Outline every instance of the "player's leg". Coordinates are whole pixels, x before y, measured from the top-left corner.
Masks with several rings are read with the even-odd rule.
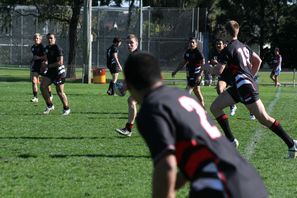
[[[119,134],[124,135],[130,137],[132,134],[132,129],[134,125],[137,114],[137,102],[132,98],[134,97],[130,96],[129,97],[127,101],[128,101],[128,120],[124,128],[120,129],[116,129],[116,130]]]
[[[201,89],[199,85],[196,85],[193,89],[193,91],[196,96],[198,100],[202,106],[203,107],[205,108],[204,98],[202,94]]]
[[[37,98],[38,88],[39,76],[37,72],[33,72],[31,73],[32,79],[32,88],[33,96],[31,100],[31,102],[38,102],[38,96]]]
[[[257,120],[262,124],[267,127],[271,130],[277,135],[287,144],[288,148],[292,148],[290,147],[294,146],[294,142],[292,138],[288,135],[277,120],[268,115],[263,104],[261,100],[260,99],[255,102],[251,104],[247,104],[246,106],[249,110],[250,112],[254,114]]]
[[[64,87],[64,83],[59,83],[61,84],[57,84],[56,87],[57,94],[59,97],[63,105],[63,115],[69,115],[70,111],[67,95],[65,94]]]
[[[233,98],[229,93],[228,91],[225,91],[220,94],[217,97],[211,105],[210,109],[212,113],[216,119],[223,130],[225,134],[229,141],[233,143],[236,147],[238,146],[238,142],[234,137],[232,133],[231,129],[229,125],[228,117],[224,112],[223,110],[224,108],[235,104],[236,102]],[[231,89],[233,90],[231,86],[229,89]]]
[[[52,83],[52,81],[49,77],[45,76],[42,79],[40,86],[41,92],[44,99],[47,107],[46,108],[44,112],[44,114],[48,114],[50,111],[54,110],[54,106],[50,97],[49,91],[49,87]]]
[[[218,80],[216,87],[216,92],[217,90],[218,95],[222,93],[226,88],[227,87],[227,83],[226,82],[222,80]]]

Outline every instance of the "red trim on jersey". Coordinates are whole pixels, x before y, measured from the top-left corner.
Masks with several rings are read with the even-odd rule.
[[[215,157],[215,156],[208,148],[204,147],[192,154],[189,158],[186,164],[185,165],[185,172],[189,178],[193,178],[194,177],[197,170],[197,169],[201,164],[202,163],[206,161],[214,161]]]
[[[196,146],[198,145],[197,141],[193,139],[193,140],[180,141],[176,143],[175,147],[176,149],[176,155],[177,163],[179,164],[180,161],[185,150],[190,147]]]

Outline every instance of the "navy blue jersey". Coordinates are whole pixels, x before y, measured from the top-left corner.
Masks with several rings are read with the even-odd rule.
[[[144,99],[137,118],[137,125],[140,132],[149,148],[154,164],[165,155],[170,153],[175,155],[179,169],[192,184],[222,191],[229,197],[253,198],[258,197],[267,197],[267,193],[263,184],[259,176],[253,167],[248,164],[238,153],[232,144],[223,136],[200,104],[186,92],[178,89],[162,86],[149,93]]]
[[[64,55],[63,50],[59,45],[55,44],[54,45],[50,45],[46,46],[45,50],[46,56],[47,54],[48,64],[51,64],[57,62],[59,57],[60,57]]]
[[[113,56],[114,54],[119,52],[118,48],[113,45],[109,47],[106,52],[107,63],[107,67],[111,67],[109,66],[116,64],[116,62],[114,56]]]
[[[35,56],[40,56],[40,57],[45,55],[45,50],[43,45],[41,44],[37,44],[39,45],[32,45],[31,50],[31,51],[34,57]],[[40,59],[36,60],[34,60],[33,63],[33,67],[40,67],[42,62],[42,60]]]
[[[204,58],[202,54],[201,53],[198,48],[194,48],[196,49],[189,49],[185,52],[184,56],[184,60],[188,62],[187,63],[186,65],[188,69],[191,68],[201,67],[202,63],[203,65],[203,60]]]
[[[253,76],[251,72],[250,64],[250,59],[252,55],[253,51],[246,45],[242,43],[238,40],[233,40],[226,46],[222,52],[219,57],[218,62],[222,64],[226,64],[226,68],[229,69],[232,75],[234,81],[237,76],[243,74],[244,77],[253,80]]]

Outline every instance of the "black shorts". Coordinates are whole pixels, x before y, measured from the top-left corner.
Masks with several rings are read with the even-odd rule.
[[[244,104],[251,104],[259,100],[259,94],[257,85],[254,83],[252,84],[245,84],[237,88],[236,85],[232,86],[227,89],[227,91],[231,96],[236,103],[240,102]]]
[[[109,69],[109,70],[111,74],[118,73],[121,71],[119,66],[117,64],[113,64],[106,67]]]
[[[51,80],[55,85],[60,85],[65,83],[66,74],[64,65],[60,66],[59,68],[49,69],[48,70],[45,74],[45,76]]]
[[[31,68],[31,72],[34,73],[32,72],[40,74],[42,73],[40,71],[41,65],[37,66],[39,65],[33,65]]]
[[[197,67],[193,68],[194,67],[190,67],[188,68],[187,69],[187,84],[189,87],[193,87],[198,86],[201,84],[201,79],[202,81],[201,74],[202,72],[201,67]]]

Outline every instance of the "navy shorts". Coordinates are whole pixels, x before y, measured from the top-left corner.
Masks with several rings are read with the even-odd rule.
[[[236,89],[236,86],[232,86],[227,89],[227,91],[231,96],[236,103],[240,102],[244,104],[251,104],[259,100],[259,94],[258,89],[256,84],[245,84]]]

